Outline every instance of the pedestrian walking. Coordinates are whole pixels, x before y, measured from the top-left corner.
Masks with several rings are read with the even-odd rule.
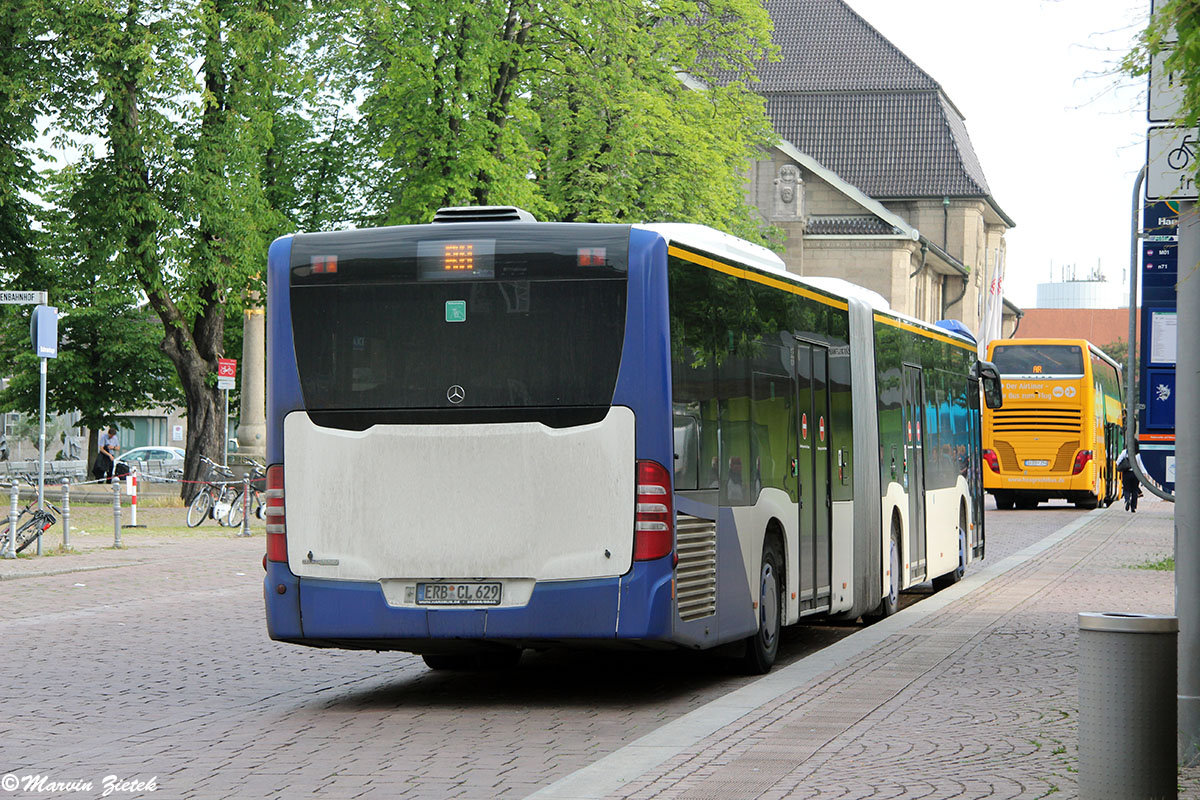
[[[1122,450],[1117,460],[1116,467],[1121,477],[1125,509],[1135,514],[1137,510],[1138,499],[1142,494],[1140,482],[1133,469],[1127,450]],[[1138,467],[1144,472],[1145,468],[1139,453],[1136,457]]]

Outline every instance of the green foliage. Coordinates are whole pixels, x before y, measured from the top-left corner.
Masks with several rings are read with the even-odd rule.
[[[82,426],[96,428],[110,421],[116,413],[158,404],[179,402],[180,397],[170,364],[158,347],[162,334],[161,324],[142,303],[138,291],[108,268],[114,248],[105,245],[106,207],[93,201],[81,187],[89,177],[69,167],[52,177],[46,196],[55,206],[40,213],[44,228],[39,257],[33,266],[11,273],[13,286],[49,290],[51,303],[59,308],[59,356],[49,363],[47,373],[47,410],[63,414],[80,411]],[[8,387],[0,395],[0,407],[31,414],[39,410],[39,365],[29,339],[29,307],[8,307],[4,313],[0,351],[10,366]]]
[[[1149,74],[1152,56],[1166,50],[1170,51],[1164,67],[1179,76],[1183,87],[1182,110],[1178,123],[1186,127],[1193,127],[1200,123],[1200,0],[1168,0],[1157,5],[1155,14],[1133,50],[1123,58],[1122,66],[1125,72],[1136,77],[1143,77]]]
[[[222,419],[212,378],[218,356],[238,355],[243,304],[261,288],[268,242],[289,231],[428,221],[437,207],[472,204],[517,204],[546,219],[630,222],[644,220],[699,222],[761,241],[766,232],[744,199],[744,178],[752,159],[774,140],[760,99],[734,78],[770,52],[770,20],[759,0],[336,0],[321,4],[273,0],[10,0],[0,27],[0,252],[6,259],[8,286],[47,288],[66,315],[61,323],[62,355],[51,370],[51,408],[82,410],[87,424],[98,424],[117,411],[182,397],[188,406],[190,457],[220,452]],[[18,310],[0,311],[5,353],[18,368],[3,400],[27,410],[36,380]],[[39,176],[32,170],[38,117],[51,121],[54,144],[79,154],[74,163]],[[757,308],[752,297],[736,297],[721,314],[764,315],[765,325],[783,310]],[[709,343],[699,351],[712,357],[739,343]]]
[[[38,184],[33,162],[37,115],[46,111],[44,94],[53,66],[40,39],[43,29],[39,0],[8,0],[0,24],[0,255],[7,270],[31,269],[35,260],[36,234],[31,224],[33,208],[25,194],[36,191]]]
[[[764,235],[744,199],[744,175],[756,151],[774,141],[760,98],[738,82],[720,83],[733,70],[742,70],[768,50],[770,23],[760,3],[748,0],[654,3],[638,0],[529,2],[525,0],[362,0],[352,21],[351,57],[363,91],[361,139],[377,148],[378,164],[369,212],[372,219],[388,223],[427,222],[438,207],[475,204],[511,204],[526,208],[541,218],[599,222],[653,220],[702,222],[757,240]]]

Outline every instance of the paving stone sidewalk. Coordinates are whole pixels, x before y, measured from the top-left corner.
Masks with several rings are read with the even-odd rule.
[[[1173,553],[1173,505],[1150,501],[1134,516],[1116,507],[1089,515],[1076,530],[976,587],[958,586],[967,590],[932,613],[915,608],[918,621],[905,623],[900,614],[855,636],[876,636],[879,641],[742,714],[650,769],[626,771],[620,788],[578,773],[536,794],[540,798],[667,798],[683,800],[781,800],[785,798],[1031,798],[1076,797],[1078,752],[1078,611],[1174,613],[1174,572],[1139,568]],[[616,752],[591,772],[596,777],[634,765],[655,747],[669,753],[670,730]],[[1200,798],[1200,769],[1186,769],[1179,775],[1180,798]],[[684,718],[673,729],[682,737],[701,720]]]

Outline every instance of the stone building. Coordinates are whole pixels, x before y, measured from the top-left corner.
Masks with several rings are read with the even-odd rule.
[[[796,274],[845,278],[880,293],[897,311],[929,321],[952,317],[979,331],[988,287],[1005,256],[1004,232],[1015,225],[992,196],[961,114],[939,84],[841,0],[767,0],[781,60],[759,64],[756,90],[765,97],[767,111],[782,142],[751,169],[748,198],[786,237],[785,263]],[[1010,334],[1021,311],[1005,302],[1003,335]]]

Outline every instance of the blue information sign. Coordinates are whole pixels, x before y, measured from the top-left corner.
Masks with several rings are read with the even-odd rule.
[[[1165,340],[1174,335],[1174,326],[1163,323],[1172,320],[1176,307],[1176,286],[1178,279],[1178,202],[1161,201],[1144,204],[1142,243],[1139,367],[1139,449],[1148,474],[1170,491],[1174,482],[1167,480],[1168,459],[1173,460],[1175,416],[1175,342]]]

